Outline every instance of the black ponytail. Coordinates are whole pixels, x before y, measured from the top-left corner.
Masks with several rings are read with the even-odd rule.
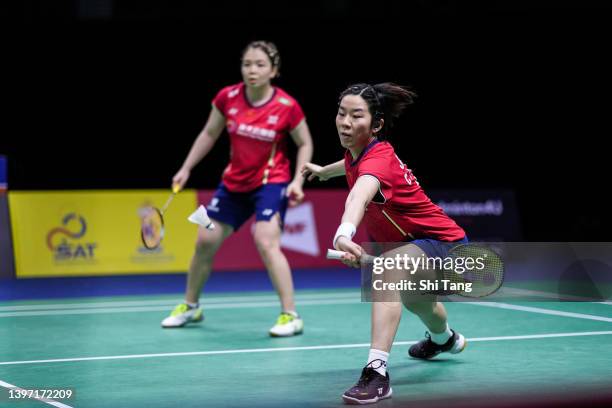
[[[348,95],[359,95],[365,100],[372,116],[372,128],[378,127],[382,118],[384,120],[383,127],[376,135],[381,139],[387,137],[387,133],[393,126],[394,122],[408,106],[414,103],[414,100],[417,96],[415,92],[408,88],[392,83],[387,82],[374,85],[362,83],[351,85],[340,94],[339,100]]]

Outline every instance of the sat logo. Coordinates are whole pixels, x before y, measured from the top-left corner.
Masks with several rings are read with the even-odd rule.
[[[90,260],[94,258],[97,243],[89,242],[73,242],[79,240],[84,236],[87,231],[87,224],[84,217],[75,213],[69,213],[62,218],[62,226],[51,229],[47,234],[46,241],[48,249],[53,252],[56,261],[86,260]]]

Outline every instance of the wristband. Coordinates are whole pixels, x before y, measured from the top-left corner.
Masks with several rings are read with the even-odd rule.
[[[356,232],[356,226],[349,222],[343,222],[338,228],[333,240],[333,247],[337,249],[336,247],[336,243],[338,239],[340,236],[344,236],[348,238],[351,241]]]

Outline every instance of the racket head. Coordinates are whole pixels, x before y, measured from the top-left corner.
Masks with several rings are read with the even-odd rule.
[[[159,247],[164,236],[164,220],[161,211],[155,207],[147,207],[141,217],[141,239],[144,247],[151,250]]]
[[[495,293],[502,285],[504,281],[504,273],[505,269],[503,260],[496,252],[486,246],[467,243],[455,246],[449,251],[448,256],[454,259],[464,258],[464,260],[473,259],[477,266],[463,273],[458,273],[453,270],[443,270],[444,279],[448,279],[453,283],[471,283],[471,291],[463,290],[459,290],[452,293],[465,297],[474,298],[481,298]]]

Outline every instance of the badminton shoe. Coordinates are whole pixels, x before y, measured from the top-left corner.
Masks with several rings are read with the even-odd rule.
[[[201,322],[203,319],[203,313],[201,308],[197,307],[192,307],[184,303],[183,303],[176,306],[169,316],[163,320],[161,324],[163,328],[175,328],[184,327],[186,324],[191,323]]]
[[[285,337],[297,335],[303,333],[304,324],[302,319],[297,314],[284,312],[279,315],[275,325],[269,330],[270,336],[275,337]]]
[[[451,329],[452,335],[448,341],[444,344],[440,345],[432,341],[429,332],[425,332],[425,339],[424,339],[410,347],[408,352],[411,357],[419,359],[430,359],[444,352],[449,352],[452,354],[457,354],[461,352],[465,349],[467,342],[463,335],[460,334]]]
[[[390,385],[390,379],[388,371],[384,377],[372,367],[372,363],[382,360],[374,360],[363,368],[361,376],[356,385],[347,390],[342,396],[343,401],[348,404],[362,405],[375,403],[383,399],[390,398],[392,394],[392,389]]]

